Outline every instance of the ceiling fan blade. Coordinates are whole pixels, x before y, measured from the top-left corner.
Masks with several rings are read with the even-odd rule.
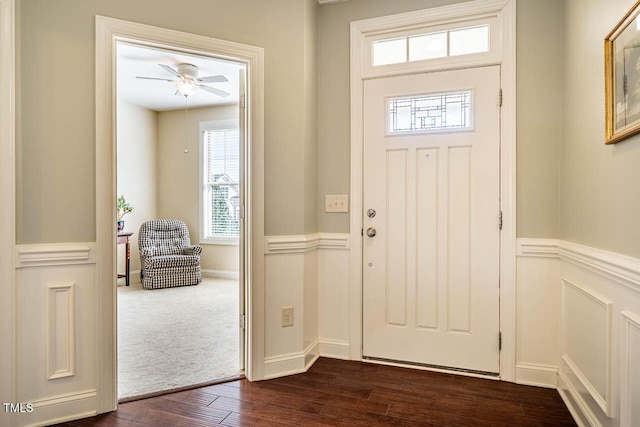
[[[228,97],[230,94],[227,92],[218,89],[203,85],[196,85],[200,88],[206,91],[219,96],[224,97]]]
[[[137,79],[143,79],[154,80],[158,80],[170,82],[174,82],[174,80],[166,79],[162,78],[144,77],[140,76],[136,76]]]
[[[214,75],[216,76],[210,76],[204,77],[197,79],[201,82],[206,83],[225,82],[228,82],[228,80],[225,76],[221,75]]]
[[[172,74],[181,79],[182,79],[182,76],[177,71],[170,67],[166,65],[162,64],[157,64],[168,72]]]

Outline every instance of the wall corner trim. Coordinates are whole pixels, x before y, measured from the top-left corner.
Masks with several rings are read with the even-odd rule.
[[[312,233],[314,234],[300,235],[272,236],[265,236],[265,247],[264,251],[265,255],[292,253],[302,253],[318,249],[342,249],[346,250],[350,249],[349,234],[345,233]]]

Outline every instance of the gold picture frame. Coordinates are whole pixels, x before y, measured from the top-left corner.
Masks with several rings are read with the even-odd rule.
[[[605,66],[605,144],[614,144],[640,132],[640,17],[640,1],[638,1],[627,13],[604,40]]]

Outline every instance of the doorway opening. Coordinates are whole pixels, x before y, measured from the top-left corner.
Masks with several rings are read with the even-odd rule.
[[[130,40],[116,42],[116,183],[118,220],[117,271],[118,400],[122,402],[160,393],[243,376],[245,339],[243,321],[246,286],[243,279],[244,217],[245,180],[243,158],[246,130],[245,110],[246,64],[225,58],[191,53],[172,48],[143,45]],[[166,241],[152,239],[167,223],[189,233],[176,244],[173,230],[167,232]],[[155,254],[169,247],[168,253]]]
[[[98,318],[98,389],[97,414],[117,410],[117,261],[116,212],[114,208],[117,199],[116,174],[116,42],[122,42],[231,61],[246,65],[246,74],[245,121],[247,130],[246,141],[242,146],[247,149],[241,155],[244,199],[240,210],[243,225],[239,242],[240,263],[239,282],[244,292],[244,301],[240,301],[240,323],[245,345],[241,359],[244,363],[244,373],[249,381],[263,378],[264,339],[264,255],[264,49],[253,46],[100,16],[96,16],[96,262],[98,289],[96,301],[96,314]]]

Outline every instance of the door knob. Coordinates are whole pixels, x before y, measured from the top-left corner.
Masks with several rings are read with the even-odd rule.
[[[374,237],[376,234],[376,229],[372,227],[369,227],[366,232],[367,236],[370,237]]]

